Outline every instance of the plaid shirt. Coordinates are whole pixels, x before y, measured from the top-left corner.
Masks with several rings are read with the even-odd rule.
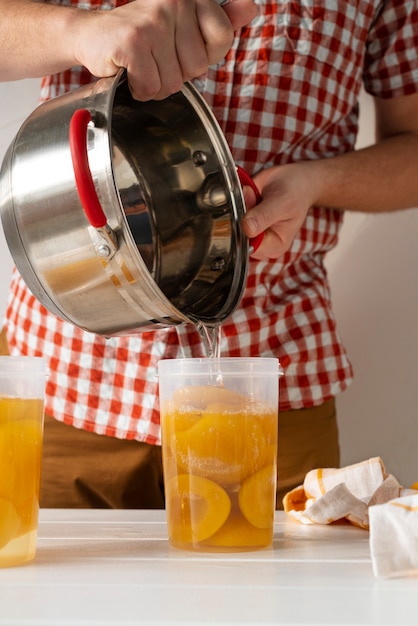
[[[250,26],[239,31],[225,60],[212,68],[198,85],[225,133],[235,161],[252,174],[271,165],[329,157],[353,150],[358,127],[358,102],[361,86],[377,97],[396,97],[418,91],[418,14],[415,0],[259,0],[259,13]],[[47,355],[51,374],[48,380],[46,410],[59,420],[100,434],[160,443],[158,392],[156,369],[159,359],[204,355],[201,339],[194,327],[187,325],[146,332],[137,336],[106,339],[83,331],[49,314],[33,297],[15,271],[5,322],[12,353]],[[280,409],[285,410],[318,405],[344,390],[352,380],[352,369],[336,329],[324,261],[325,254],[336,245],[343,217],[340,212],[314,206],[286,256],[276,261],[251,261],[248,282],[239,308],[222,326],[221,356],[278,356],[286,374],[280,380]],[[76,68],[43,80],[41,99],[51,98],[92,80],[86,69]],[[58,0],[57,3],[89,8],[112,9],[115,2]]]

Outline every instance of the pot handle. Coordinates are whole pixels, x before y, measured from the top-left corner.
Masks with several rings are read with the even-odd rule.
[[[88,123],[92,121],[91,113],[86,109],[79,109],[74,112],[70,121],[69,130],[69,142],[76,184],[82,207],[90,224],[96,228],[101,228],[105,227],[107,223],[107,219],[102,208],[95,188],[88,161],[87,146],[87,129]]]
[[[249,186],[254,192],[256,199],[256,204],[258,204],[262,201],[262,197],[259,190],[251,176],[241,166],[237,165],[237,171],[240,182],[243,185]],[[249,251],[252,253],[258,249],[262,242],[264,237],[264,233],[260,233],[260,234],[249,240],[251,250]]]

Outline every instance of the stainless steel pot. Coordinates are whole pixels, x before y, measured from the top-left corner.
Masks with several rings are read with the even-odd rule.
[[[7,242],[17,267],[30,290],[49,311],[83,329],[107,336],[128,334],[189,321],[212,325],[222,322],[233,312],[240,300],[246,279],[249,244],[239,228],[245,210],[240,178],[224,137],[211,111],[191,84],[185,84],[182,91],[161,102],[139,103],[131,97],[125,73],[121,71],[116,77],[102,79],[40,105],[23,124],[5,156],[0,174],[2,222]]]

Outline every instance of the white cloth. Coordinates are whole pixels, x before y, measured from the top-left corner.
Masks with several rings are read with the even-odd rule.
[[[413,575],[418,575],[418,492],[414,492],[414,494],[395,499],[383,504],[374,506],[369,510],[370,530],[370,548],[373,570],[376,577],[383,577]]]
[[[287,515],[293,519],[305,524],[329,524],[343,520],[366,530],[370,530],[370,550],[374,575],[378,577],[412,574],[418,574],[418,489],[404,489],[393,475],[386,473],[384,465],[380,457],[375,457],[368,460],[342,468],[321,468],[312,470],[306,474],[303,484],[289,492],[283,499],[284,509]]]

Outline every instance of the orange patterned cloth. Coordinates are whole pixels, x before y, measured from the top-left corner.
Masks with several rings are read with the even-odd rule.
[[[303,485],[292,490],[283,499],[285,513],[292,519],[305,524],[329,524],[345,521],[369,531],[369,540],[372,569],[376,578],[418,575],[418,483],[414,483],[410,489],[403,488],[393,475],[386,473],[381,457],[375,457],[365,461],[339,469],[330,468],[313,470],[307,473]]]
[[[365,461],[339,469],[329,468],[314,469],[307,473],[303,484],[286,494],[283,500],[284,509],[289,517],[305,524],[328,524],[342,520],[346,520],[352,524],[365,529],[369,529],[369,511],[372,506],[385,503],[397,498],[418,493],[412,489],[404,489],[393,475],[386,473],[381,457],[375,457]]]

